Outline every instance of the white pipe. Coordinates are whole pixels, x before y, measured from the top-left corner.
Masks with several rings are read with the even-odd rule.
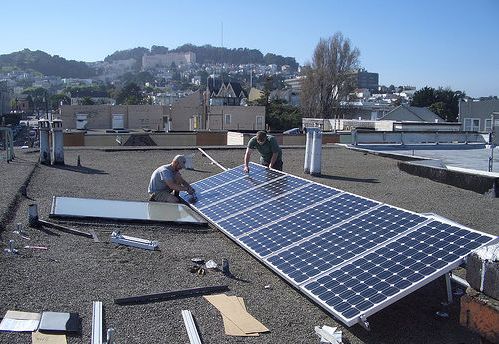
[[[314,176],[322,175],[321,174],[321,160],[322,138],[322,132],[319,130],[315,131],[314,131],[313,135],[312,146],[312,152],[310,166],[310,174]]]
[[[52,165],[59,164],[64,164],[64,145],[63,141],[62,120],[54,120],[52,123],[52,152],[51,157]]]
[[[50,122],[46,120],[39,120],[39,135],[40,157],[40,163],[45,164],[50,164],[50,149],[49,140]]]
[[[318,128],[306,128],[306,145],[305,150],[304,169],[304,173],[309,174],[310,172],[312,151],[313,133],[318,130],[316,129]]]

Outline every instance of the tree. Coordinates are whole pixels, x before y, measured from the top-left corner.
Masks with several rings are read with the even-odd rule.
[[[83,97],[81,101],[81,105],[95,105],[95,103],[92,99],[91,97],[85,96],[87,97]]]
[[[308,117],[322,117],[326,118],[337,117],[340,113],[340,102],[346,99],[347,95],[353,90],[353,71],[359,67],[359,58],[360,52],[358,49],[351,46],[350,40],[344,37],[341,32],[336,32],[333,36],[327,39],[320,39],[315,49],[313,56],[312,63],[306,66],[302,86],[301,101],[303,114]]]
[[[425,86],[425,87],[415,92],[413,98],[411,102],[411,106],[420,107],[428,107],[432,105],[432,104],[436,102],[435,89],[431,87]]]
[[[410,106],[423,107],[427,107],[446,121],[453,122],[457,121],[457,117],[459,111],[458,107],[459,99],[465,96],[465,93],[461,91],[454,91],[449,88],[445,88],[440,87],[436,90],[431,87],[425,86],[425,87],[415,92]]]
[[[134,83],[130,83],[125,86],[122,90],[118,92],[116,99],[116,103],[122,105],[138,105],[147,104],[147,100],[144,96],[141,89],[138,85]]]
[[[69,105],[71,104],[71,100],[67,95],[61,94],[56,94],[49,97],[52,110],[58,110],[61,104],[62,105]]]
[[[302,115],[297,107],[286,104],[281,100],[272,100],[268,105],[268,111],[266,115],[266,122],[272,131],[281,131],[297,127],[301,127],[302,123]]]

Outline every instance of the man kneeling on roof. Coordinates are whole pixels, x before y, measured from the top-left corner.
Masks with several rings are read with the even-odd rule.
[[[185,167],[186,159],[184,155],[176,155],[170,164],[160,166],[152,173],[148,189],[150,196],[149,202],[150,201],[177,203],[181,202],[178,196],[180,191],[185,191],[191,195],[196,191],[181,177],[180,170]]]

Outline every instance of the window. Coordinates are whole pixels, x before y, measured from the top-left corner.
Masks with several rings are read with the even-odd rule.
[[[484,131],[488,133],[492,130],[492,119],[486,119],[485,122],[484,127]]]
[[[230,125],[231,123],[231,114],[225,114],[224,117],[224,125]]]
[[[464,123],[464,130],[467,131],[479,131],[480,129],[480,119],[474,118],[465,118]]]

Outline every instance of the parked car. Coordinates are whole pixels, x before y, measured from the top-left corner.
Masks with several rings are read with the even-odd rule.
[[[300,128],[293,128],[288,130],[287,130],[283,132],[283,134],[288,135],[298,135],[302,134],[302,132]]]

